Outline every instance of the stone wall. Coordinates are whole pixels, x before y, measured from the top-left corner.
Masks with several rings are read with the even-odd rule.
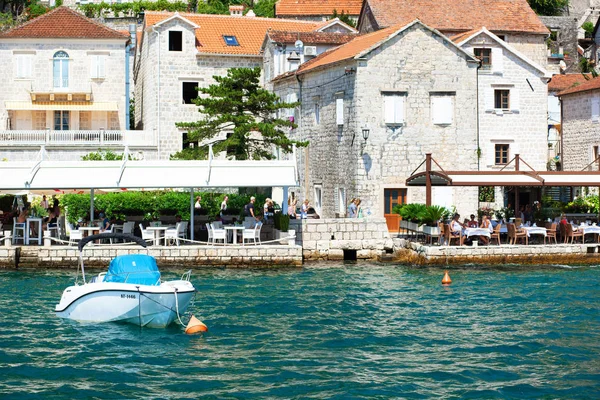
[[[323,259],[328,260],[344,260],[344,250],[356,251],[356,258],[376,260],[380,259],[387,251],[392,252],[393,244],[388,231],[385,219],[381,218],[355,219],[343,218],[341,219],[310,219],[302,220],[302,228],[297,240],[302,244],[304,259],[309,260]]]
[[[301,246],[263,245],[261,246],[196,246],[164,247],[148,247],[148,254],[155,257],[159,266],[167,266],[191,268],[199,268],[203,266],[225,266],[229,267],[258,266],[264,267],[283,266],[302,266],[302,250]],[[0,248],[0,268],[15,268],[14,253],[20,248],[19,267],[70,268],[77,267],[79,260],[79,253],[76,247],[63,246],[40,247],[36,246]],[[84,251],[84,266],[89,267],[101,267],[106,268],[112,259],[118,255],[140,253],[140,248],[136,246],[106,247],[93,247],[87,246]]]
[[[580,92],[561,97],[562,105],[562,159],[563,169],[567,171],[578,171],[582,169],[594,160],[593,146],[600,146],[600,125],[598,121],[592,121],[592,97],[600,97],[600,90]]]
[[[324,69],[301,76],[301,88],[295,77],[275,82],[275,91],[282,97],[295,90],[301,102],[297,129],[291,133],[297,139],[310,141],[309,147],[298,152],[300,182],[304,196],[314,205],[316,188],[322,190],[322,200],[319,212],[322,217],[331,218],[344,210],[352,197],[361,197],[363,210],[375,217],[384,217],[384,190],[390,188],[406,188],[405,181],[424,159],[426,153],[432,153],[439,164],[466,170],[477,169],[476,116],[477,75],[476,64],[467,62],[467,56],[436,34],[417,24],[387,42],[358,61],[336,64]],[[477,206],[477,191],[474,187],[438,191],[437,199],[444,205],[456,205],[460,212],[471,213]],[[431,121],[431,93],[446,92],[454,95],[454,122],[448,125],[434,125]],[[384,119],[384,92],[406,92],[405,123],[401,126],[388,126]],[[423,188],[408,188],[407,202],[425,202],[425,192]],[[344,98],[344,125],[336,124],[336,98]],[[362,129],[366,125],[371,132],[367,141],[363,140]],[[340,204],[340,191],[345,192],[346,204]],[[315,117],[317,107],[321,118]]]
[[[547,16],[539,16],[540,20],[552,31],[557,33],[557,39],[552,48],[550,53],[559,53],[559,48],[563,48],[563,54],[568,55],[563,60],[566,66],[562,73],[578,73],[578,67],[577,63],[578,59],[577,53],[578,37],[578,21],[576,17],[572,16],[557,16],[553,17]],[[551,69],[553,73],[561,73],[556,62],[552,69],[549,64],[548,69]]]
[[[182,149],[182,140],[183,132],[174,125],[178,122],[193,122],[203,118],[195,104],[183,104],[182,86],[184,82],[198,82],[199,87],[207,87],[215,83],[214,75],[224,76],[229,68],[251,67],[262,66],[262,57],[234,57],[197,55],[195,32],[192,26],[176,18],[157,27],[160,36],[151,31],[144,33],[141,50],[137,57],[135,70],[136,129],[149,129],[158,128],[161,159],[168,159],[170,155]],[[173,30],[183,31],[183,51],[168,51],[168,32]]]

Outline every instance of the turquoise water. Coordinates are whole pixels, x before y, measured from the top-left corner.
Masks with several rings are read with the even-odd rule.
[[[21,399],[154,398],[409,398],[566,398],[571,399],[600,398],[600,268],[536,267],[474,268],[449,270],[454,283],[449,287],[440,286],[443,270],[384,265],[329,264],[284,271],[215,269],[194,272],[193,281],[199,291],[193,311],[211,330],[203,336],[186,336],[178,326],[163,330],[141,329],[134,326],[114,324],[87,325],[56,318],[52,311],[64,288],[73,282],[74,272],[51,271],[0,271],[0,397]]]

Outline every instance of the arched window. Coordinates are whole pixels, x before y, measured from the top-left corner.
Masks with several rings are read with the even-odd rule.
[[[54,54],[53,59],[53,79],[55,88],[68,88],[69,84],[69,70],[68,66],[69,56],[65,51],[59,51]]]

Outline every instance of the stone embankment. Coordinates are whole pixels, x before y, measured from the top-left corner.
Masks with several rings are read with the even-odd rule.
[[[526,245],[498,245],[472,247],[468,246],[431,246],[413,242],[403,239],[394,239],[395,250],[393,259],[398,262],[416,265],[450,265],[483,264],[489,265],[500,264],[594,264],[600,263],[600,243],[572,244]]]

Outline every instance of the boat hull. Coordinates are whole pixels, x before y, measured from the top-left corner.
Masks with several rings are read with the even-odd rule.
[[[162,328],[171,324],[177,317],[177,312],[181,315],[186,311],[195,293],[193,285],[187,280],[165,282],[158,286],[139,285],[123,283],[90,283],[78,286],[72,286],[67,288],[55,310],[58,317],[84,322],[124,322],[147,327]]]

